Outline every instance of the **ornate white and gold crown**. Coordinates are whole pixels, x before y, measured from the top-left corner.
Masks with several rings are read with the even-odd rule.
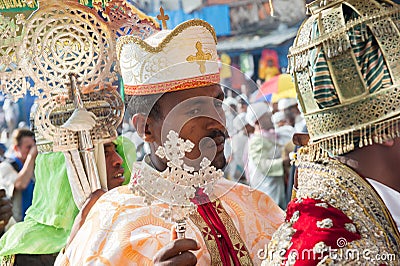
[[[387,139],[392,139],[399,136],[398,123],[400,111],[400,34],[399,30],[400,16],[400,7],[392,1],[386,0],[334,0],[317,0],[306,6],[312,14],[302,25],[288,55],[289,61],[289,72],[293,74],[297,88],[298,98],[304,113],[310,137],[310,145],[314,160],[330,154],[337,155],[347,153],[355,148],[382,142]]]
[[[211,25],[204,21],[196,19],[184,22],[172,30],[163,30],[143,40],[133,36],[123,36],[118,40],[117,47],[117,54],[119,58],[121,73],[123,78],[125,93],[128,95],[141,95],[161,93],[205,86],[220,82],[217,58],[216,44],[217,42],[215,32]]]

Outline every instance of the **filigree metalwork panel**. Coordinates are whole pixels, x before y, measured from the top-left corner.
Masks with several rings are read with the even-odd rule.
[[[21,59],[21,67],[26,70],[35,82],[35,86],[40,88],[44,95],[48,95],[68,90],[69,82],[68,74],[76,74],[81,86],[85,86],[103,83],[111,78],[110,74],[110,70],[114,57],[114,42],[112,41],[111,32],[98,16],[89,8],[78,4],[70,3],[67,5],[51,2],[41,7],[26,23],[24,31],[25,33],[21,49],[19,51],[19,56]]]
[[[372,24],[373,29],[376,29],[374,35],[379,44],[387,64],[389,65],[388,70],[392,72],[393,82],[400,82],[400,66],[398,60],[400,57],[400,49],[399,45],[400,39],[400,33],[396,26],[391,19],[386,21],[379,21]]]
[[[367,97],[362,97],[359,101],[348,104],[344,104],[311,114],[305,115],[308,130],[316,139],[320,139],[330,135],[334,132],[337,134],[353,129],[364,127],[372,122],[376,123],[392,117],[398,114],[398,110],[400,110],[400,90],[399,86],[392,86],[392,87],[381,90]]]
[[[92,1],[93,7],[88,7],[77,1],[63,1],[50,0],[40,2],[39,7],[26,21],[22,13],[17,15],[12,19],[0,16],[0,73],[1,89],[15,100],[24,96],[28,89],[31,94],[39,96],[37,107],[32,120],[39,138],[39,148],[43,151],[49,151],[51,147],[55,151],[79,149],[79,139],[77,133],[61,127],[69,119],[76,108],[72,103],[70,78],[71,74],[76,78],[85,108],[96,116],[96,126],[90,133],[94,143],[103,142],[117,137],[117,128],[122,120],[124,112],[124,104],[116,89],[118,65],[115,50],[116,39],[122,35],[129,34],[144,38],[160,30],[154,21],[123,0],[101,1]]]
[[[400,33],[398,29],[399,25],[395,23],[398,22],[398,19],[393,20],[390,16],[387,20],[374,21],[368,25],[379,44],[386,61],[389,66],[388,70],[390,71],[394,83],[399,81],[400,66],[397,62],[400,55],[400,53],[398,45],[399,41]],[[347,1],[356,8],[357,8],[361,16],[367,16],[374,13],[378,14],[388,8],[380,6],[376,1],[354,1]],[[396,17],[398,15],[393,15]]]
[[[93,5],[94,7],[108,23],[108,25],[116,37],[127,35],[135,36],[142,39],[146,38],[160,30],[159,27],[151,20],[148,18],[143,19],[139,16],[138,12],[132,5],[128,5],[125,0],[111,0],[104,8],[101,2]]]
[[[38,101],[38,107],[34,116],[35,125],[39,133],[44,139],[53,141],[53,151],[63,151],[79,148],[78,134],[66,129],[60,127],[69,119],[75,109],[75,107],[71,100],[68,99],[65,101],[58,96],[52,96]],[[96,118],[96,124],[91,132],[93,143],[100,143],[109,139],[113,139],[117,137],[117,133],[116,129],[123,119],[124,109],[124,105],[122,99],[114,89],[97,91],[82,96],[84,107],[89,111],[95,114]]]
[[[300,31],[296,40],[296,44],[298,45],[302,45],[309,44],[311,41],[311,37],[312,27],[314,23],[314,21],[312,20],[309,20],[305,21]]]
[[[319,108],[314,99],[313,92],[313,90],[310,78],[308,71],[304,71],[300,72],[297,72],[297,77],[296,75],[297,80],[298,88],[299,89],[302,96],[303,97],[299,97],[300,102],[301,100],[303,111],[304,111],[308,113],[319,110]]]
[[[1,73],[0,78],[0,83],[1,83],[0,87],[2,92],[7,94],[12,100],[17,101],[18,99],[23,97],[26,93],[28,89],[31,89],[30,83],[26,80],[25,74],[23,71],[19,70],[13,70],[15,71],[4,72],[6,73]]]
[[[367,92],[366,87],[362,79],[360,71],[352,50],[348,50],[339,56],[329,59],[328,63],[336,90],[339,96],[340,102],[344,103],[348,100],[361,95]]]
[[[342,28],[344,24],[344,21],[343,14],[341,6],[338,6],[340,7],[330,9],[322,12],[321,22],[322,26],[321,33],[328,34],[335,31],[336,30]]]
[[[14,18],[7,17],[0,13],[0,73],[1,91],[4,93],[9,94],[11,99],[16,100],[24,96],[29,87],[26,82],[25,77],[19,66],[16,53],[17,49],[21,44],[21,36],[19,35],[24,21],[24,17],[21,13]]]
[[[378,2],[374,1],[361,1],[353,0],[349,0],[343,3],[351,6],[359,12],[359,14],[363,15],[367,14],[370,15],[375,14],[379,14],[381,10],[381,7]]]

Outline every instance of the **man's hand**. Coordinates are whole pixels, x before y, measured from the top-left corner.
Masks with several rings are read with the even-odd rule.
[[[8,197],[7,199],[6,193],[4,189],[0,189],[0,230],[1,232],[4,231],[5,226],[7,225],[12,215],[12,204],[10,199]]]
[[[179,265],[185,266],[189,266],[196,265],[197,261],[196,256],[189,250],[197,250],[200,248],[195,240],[191,239],[176,239],[176,233],[173,227],[172,232],[172,241],[158,251],[153,260],[155,266],[161,266],[174,265],[181,266]]]
[[[34,158],[35,160],[38,153],[37,146],[35,145],[33,145],[30,150],[28,155],[32,156],[33,160]]]

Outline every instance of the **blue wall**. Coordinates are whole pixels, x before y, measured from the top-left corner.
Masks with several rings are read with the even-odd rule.
[[[231,30],[230,27],[230,23],[229,6],[225,5],[216,5],[214,6],[205,7],[200,10],[187,14],[182,10],[174,10],[172,11],[166,10],[165,13],[170,18],[167,22],[168,29],[172,29],[182,22],[192,19],[196,18],[204,20],[211,24],[214,28],[217,36],[223,36],[230,35]],[[158,14],[154,13],[147,14],[156,18]]]

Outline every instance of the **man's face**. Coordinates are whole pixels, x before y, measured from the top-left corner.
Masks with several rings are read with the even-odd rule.
[[[254,133],[254,127],[248,124],[245,125],[245,129],[244,131],[246,136],[250,136],[250,134]]]
[[[15,149],[16,157],[22,161],[24,163],[32,147],[34,147],[36,144],[34,138],[29,136],[25,136],[27,137],[22,137],[20,144],[15,147]]]
[[[290,123],[294,123],[295,120],[297,115],[301,114],[300,113],[296,105],[289,107],[284,110],[285,116]]]
[[[261,128],[265,130],[268,130],[273,128],[273,124],[271,118],[271,113],[269,112],[267,112],[258,119],[258,123]]]
[[[204,157],[208,158],[216,168],[220,169],[224,167],[226,163],[224,155],[224,143],[227,136],[225,125],[225,116],[222,106],[222,102],[224,95],[219,85],[213,85],[211,86],[185,90],[169,93],[162,96],[159,101],[163,118],[155,122],[155,132],[161,133],[156,139],[158,146],[165,142],[167,134],[171,130],[178,132],[181,138],[188,139],[196,145],[190,153],[186,153],[185,162],[188,166],[193,166],[197,171],[201,161]]]
[[[245,103],[243,103],[239,102],[238,109],[239,109],[239,113],[243,113],[247,112],[248,105]]]
[[[123,161],[119,154],[117,153],[115,144],[113,143],[105,143],[104,146],[105,158],[106,164],[107,182],[107,186],[109,190],[110,190],[116,187],[121,186],[124,181],[124,170],[122,166]]]

